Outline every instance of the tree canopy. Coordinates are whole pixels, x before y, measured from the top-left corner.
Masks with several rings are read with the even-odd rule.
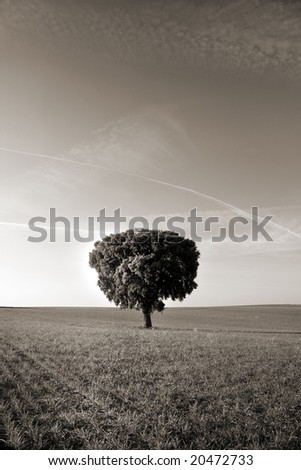
[[[142,229],[138,231],[130,230],[108,236],[102,240],[96,242],[93,250],[90,254],[89,263],[91,267],[96,269],[98,276],[98,287],[103,291],[107,298],[121,308],[137,309],[143,311],[146,327],[151,327],[151,313],[155,311],[162,311],[165,306],[163,300],[168,298],[181,301],[197,287],[194,280],[197,274],[199,253],[194,241],[180,236],[177,232],[167,231]]]

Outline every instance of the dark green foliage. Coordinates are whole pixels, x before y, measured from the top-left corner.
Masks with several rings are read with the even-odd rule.
[[[120,234],[111,235],[95,243],[95,247],[90,254],[90,266],[96,269],[98,276],[98,285],[108,298],[121,308],[126,308],[142,310],[145,316],[149,318],[153,310],[162,311],[165,305],[163,300],[169,298],[181,301],[198,286],[194,281],[197,273],[199,253],[193,240],[186,239],[171,231],[145,230],[137,231],[129,230]]]

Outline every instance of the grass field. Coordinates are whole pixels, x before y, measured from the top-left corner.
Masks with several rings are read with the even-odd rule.
[[[153,319],[155,328],[149,331],[141,328],[142,318],[138,312],[120,311],[116,309],[60,308],[1,308],[0,313],[3,330],[3,416],[1,434],[3,447],[17,449],[297,449],[301,447],[301,306],[257,306],[249,307],[186,309],[167,309],[163,314],[155,314]]]

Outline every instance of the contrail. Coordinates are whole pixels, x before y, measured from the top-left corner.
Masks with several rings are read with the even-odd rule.
[[[107,170],[116,173],[122,174],[140,179],[162,185],[170,187],[196,195],[219,204],[228,209],[232,210],[237,214],[252,220],[252,215],[249,213],[235,206],[220,199],[184,186],[178,185],[153,178],[140,175],[124,170],[116,169],[96,164],[85,162],[81,162],[76,160],[44,154],[28,152],[10,148],[0,147],[0,151],[20,154],[47,159],[89,167]],[[275,222],[268,222],[276,228],[283,230],[301,240],[301,235]],[[259,217],[260,222],[265,219]]]
[[[0,225],[9,226],[13,226],[17,227],[28,228],[28,224],[20,223],[10,222],[0,221]]]
[[[175,188],[184,191],[200,196],[212,201],[220,204],[227,208],[232,210],[236,213],[245,217],[252,220],[252,215],[249,213],[233,205],[222,200],[204,193],[199,192],[195,190],[182,186],[173,184],[163,181],[147,177],[143,177],[135,175],[133,175],[156,183]],[[301,240],[301,235],[293,231],[288,228],[274,222],[270,221],[269,223],[275,227],[285,231]],[[257,217],[261,221],[265,219]]]
[[[112,169],[109,167],[103,166],[96,164],[85,162],[81,162],[76,160],[68,159],[67,159],[63,157],[58,157],[50,155],[45,154],[28,152],[10,148],[0,147],[0,151],[3,151],[13,153],[21,154],[23,155],[37,157],[47,159],[64,162],[77,164],[78,165],[96,168],[104,169],[114,171],[119,171],[117,170]]]
[[[29,229],[29,223],[18,223],[14,222],[0,221],[0,226],[7,226],[12,227],[10,226],[16,227]],[[55,230],[61,230],[66,232],[67,231],[66,227],[62,227],[60,226],[55,228],[57,229]],[[89,233],[89,230],[88,230],[81,228],[80,227],[80,232],[83,233]],[[51,230],[52,227],[48,225],[43,225],[43,228],[49,230]],[[99,233],[96,231],[94,231],[94,233]]]

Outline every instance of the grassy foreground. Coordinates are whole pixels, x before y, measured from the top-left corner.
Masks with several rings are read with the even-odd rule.
[[[162,315],[154,316],[155,329],[147,331],[139,327],[142,320],[138,312],[121,312],[115,309],[0,309],[1,322],[4,330],[3,351],[3,384],[4,396],[2,432],[2,443],[10,448],[19,449],[297,449],[301,447],[301,335],[301,309],[297,306],[258,307],[199,309],[169,309]]]

